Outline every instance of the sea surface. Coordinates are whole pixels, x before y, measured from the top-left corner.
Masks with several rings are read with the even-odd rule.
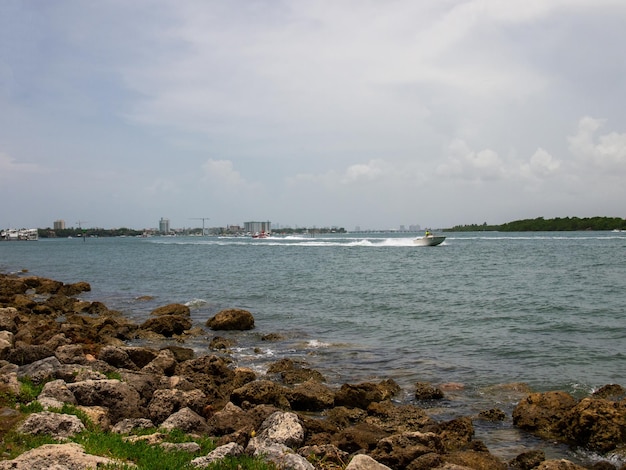
[[[203,237],[100,238],[44,239],[33,242],[0,242],[0,272],[22,271],[67,282],[88,281],[93,289],[81,298],[98,300],[142,323],[156,307],[175,302],[188,304],[198,327],[223,308],[244,308],[254,314],[256,329],[246,332],[218,333],[236,340],[233,356],[237,364],[264,373],[268,364],[284,357],[301,360],[323,373],[331,385],[393,379],[404,389],[397,401],[414,403],[415,382],[430,382],[445,389],[446,399],[435,403],[423,403],[436,418],[446,419],[475,414],[489,408],[501,408],[509,417],[504,423],[475,422],[478,438],[483,439],[492,452],[508,459],[529,448],[543,448],[547,454],[585,461],[594,456],[576,454],[519,432],[510,423],[510,412],[529,391],[565,390],[580,398],[608,383],[626,385],[626,232],[549,232],[517,233],[479,232],[471,233],[448,233],[445,243],[437,247],[416,247],[409,233],[357,233],[307,237],[276,237],[265,239]],[[207,342],[217,334],[206,329],[207,334],[186,343],[200,353],[210,353]],[[264,335],[279,334],[280,340],[263,341]]]

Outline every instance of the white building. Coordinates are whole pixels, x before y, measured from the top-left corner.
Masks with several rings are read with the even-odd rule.
[[[262,233],[260,232],[271,233],[271,222],[269,221],[260,222],[256,221],[251,221],[249,222],[244,222],[244,228],[245,232],[253,233]]]
[[[165,218],[161,218],[159,222],[159,232],[164,234],[168,234],[170,231],[170,220]]]

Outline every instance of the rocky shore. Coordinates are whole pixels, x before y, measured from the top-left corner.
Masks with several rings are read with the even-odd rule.
[[[139,429],[177,429],[190,434],[213,436],[218,446],[216,450],[191,462],[199,469],[228,455],[246,454],[260,456],[285,469],[490,469],[626,469],[626,389],[609,383],[590,396],[579,400],[564,392],[530,393],[517,404],[511,416],[496,408],[483,411],[479,416],[461,416],[448,421],[436,421],[416,404],[398,404],[392,400],[401,390],[393,380],[328,386],[322,374],[301,362],[287,359],[273,363],[263,375],[234,365],[228,354],[229,341],[219,336],[220,330],[245,330],[255,328],[252,313],[236,309],[223,310],[201,327],[192,324],[188,307],[178,304],[166,305],[152,312],[149,320],[138,325],[99,302],[80,301],[80,294],[91,289],[87,282],[68,284],[23,273],[19,275],[0,274],[0,396],[18,395],[22,380],[44,385],[37,399],[45,410],[58,410],[66,403],[81,408],[102,431],[133,435]],[[79,445],[62,440],[85,429],[76,416],[47,411],[24,415],[6,405],[0,408],[0,439],[11,429],[23,434],[46,434],[58,437],[60,443],[39,447],[11,460],[0,460],[0,469],[87,468],[113,464],[108,458],[87,454]],[[599,455],[594,465],[585,468],[567,460],[548,460],[540,449],[526,452],[509,461],[502,461],[474,436],[474,420],[512,420],[515,427],[544,439],[560,442]],[[200,356],[184,345],[187,338],[213,333],[210,354]],[[445,392],[433,384],[417,383],[414,391],[416,400],[439,400]],[[177,344],[163,348],[149,347],[168,337]],[[130,346],[140,339],[145,346]]]

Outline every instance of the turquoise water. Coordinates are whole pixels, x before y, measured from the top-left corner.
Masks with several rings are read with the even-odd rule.
[[[312,238],[273,238],[261,240],[242,238],[174,237],[95,239],[63,239],[0,243],[0,272],[28,269],[30,273],[69,282],[90,281],[93,290],[85,298],[102,301],[142,322],[154,307],[173,302],[188,303],[198,326],[223,308],[238,307],[252,311],[257,327],[251,332],[229,334],[238,340],[235,356],[240,364],[263,371],[266,364],[284,356],[303,358],[335,384],[393,377],[406,391],[403,400],[410,401],[415,381],[463,384],[463,390],[451,393],[439,413],[455,415],[496,406],[509,410],[519,397],[513,393],[497,391],[499,385],[522,381],[537,391],[561,389],[580,396],[611,382],[626,386],[626,234],[609,232],[541,233],[448,233],[443,245],[436,247],[415,247],[409,234],[346,234]],[[206,340],[214,335],[208,334],[188,344],[201,352],[206,350]],[[284,339],[273,342],[261,341],[262,335],[279,332]],[[152,301],[138,300],[140,296],[153,296]]]

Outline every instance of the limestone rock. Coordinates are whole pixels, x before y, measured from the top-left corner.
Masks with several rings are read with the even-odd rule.
[[[161,423],[174,413],[183,408],[189,408],[200,415],[207,403],[206,396],[203,392],[197,389],[188,391],[168,389],[162,389],[156,390],[148,406],[148,416],[156,423]]]
[[[51,470],[55,469],[62,470],[80,470],[99,467],[107,465],[115,465],[115,461],[107,458],[84,453],[84,448],[78,444],[72,443],[54,444],[44,445],[26,452],[12,460],[6,461],[0,461],[0,470]]]
[[[213,317],[206,322],[206,326],[213,330],[249,330],[254,328],[254,318],[249,311],[241,309],[226,309],[219,312]]]
[[[244,448],[240,445],[234,442],[232,442],[218,447],[211,452],[206,456],[197,458],[191,461],[191,464],[196,467],[203,468],[217,461],[225,459],[227,457],[235,457],[244,454]]]
[[[295,413],[287,412],[275,412],[266,419],[262,424],[257,437],[264,439],[296,448],[301,446],[304,440],[304,429],[298,417]]]
[[[102,406],[109,409],[109,414],[112,424],[124,418],[140,417],[144,414],[140,406],[140,397],[138,392],[126,383],[113,379],[106,379],[104,380],[87,380],[75,383],[67,384],[68,389],[74,394],[79,405],[88,406]]]
[[[353,457],[348,465],[347,465],[345,470],[391,470],[391,468],[378,462],[374,459],[364,454],[358,454]]]
[[[160,427],[167,430],[179,429],[186,433],[195,433],[199,434],[207,432],[207,424],[204,418],[189,408],[185,407],[170,416],[162,423]]]
[[[150,314],[154,316],[171,315],[190,316],[190,308],[185,305],[177,303],[173,303],[167,305],[156,308]]]
[[[49,435],[56,438],[65,438],[73,436],[85,430],[85,428],[79,418],[73,415],[63,414],[44,411],[45,412],[34,413],[30,415],[18,429],[18,432],[25,434],[42,435]]]
[[[181,315],[162,315],[157,317],[149,319],[141,325],[142,329],[148,330],[167,337],[171,337],[175,335],[180,335],[192,327],[192,323],[189,318]]]
[[[76,399],[73,393],[68,389],[67,385],[64,380],[58,379],[46,383],[43,388],[38,398],[40,401],[43,398],[53,398],[63,403],[74,405],[77,403]]]

